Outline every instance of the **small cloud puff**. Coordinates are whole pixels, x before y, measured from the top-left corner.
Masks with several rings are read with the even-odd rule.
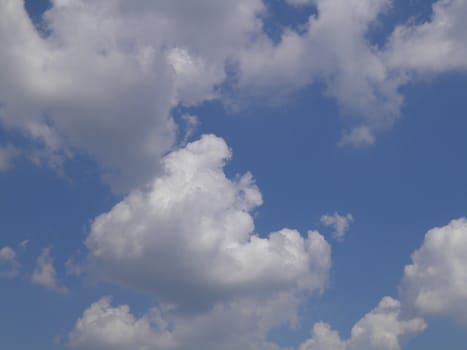
[[[51,255],[51,248],[45,248],[37,259],[35,268],[33,273],[31,277],[31,281],[36,284],[40,285],[48,289],[56,292],[60,294],[68,294],[69,292],[68,288],[60,285],[57,280],[56,276],[56,272]]]
[[[321,223],[325,226],[333,228],[334,232],[332,234],[333,238],[338,241],[342,241],[345,235],[349,229],[351,224],[354,220],[352,214],[342,215],[337,213],[331,214],[333,215],[328,214],[324,215],[320,218]]]
[[[6,246],[0,249],[0,278],[15,278],[18,274],[19,264],[16,258],[16,253],[10,246]]]
[[[348,145],[356,147],[371,145],[375,143],[375,137],[372,130],[366,126],[361,126],[352,129],[344,133],[341,139],[339,144],[342,146]]]

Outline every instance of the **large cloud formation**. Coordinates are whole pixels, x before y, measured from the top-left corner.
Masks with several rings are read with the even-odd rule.
[[[101,215],[94,220],[86,244],[89,250],[91,266],[105,278],[152,292],[166,300],[180,304],[199,304],[242,296],[255,296],[259,298],[292,289],[309,290],[321,290],[325,285],[330,264],[330,247],[318,232],[310,231],[305,239],[295,230],[283,229],[263,238],[255,234],[251,211],[263,202],[261,194],[248,173],[232,181],[225,176],[223,169],[225,161],[230,158],[231,152],[223,140],[212,135],[205,135],[201,139],[167,155],[162,162],[162,174],[155,178],[147,190],[135,190],[109,212]]]
[[[313,6],[317,12],[299,29],[285,27],[278,41],[271,39],[263,29],[269,3],[258,0],[225,1],[199,0],[189,2],[178,0],[153,2],[141,0],[131,2],[95,0],[54,0],[43,18],[42,31],[38,32],[28,16],[22,1],[6,0],[0,3],[0,92],[0,120],[4,128],[19,130],[40,147],[41,155],[34,158],[44,159],[56,166],[75,153],[84,152],[92,156],[103,170],[104,176],[117,189],[125,191],[145,184],[158,171],[157,160],[175,144],[177,128],[171,116],[172,109],[179,105],[191,106],[216,98],[237,104],[258,96],[266,96],[274,103],[285,98],[291,93],[316,81],[324,82],[326,93],[335,97],[344,112],[352,116],[351,128],[343,134],[342,144],[366,144],[375,142],[374,131],[392,124],[398,117],[403,98],[397,89],[413,75],[442,73],[451,70],[465,70],[467,63],[465,31],[464,19],[467,8],[462,0],[440,0],[435,3],[432,19],[422,24],[409,24],[396,27],[385,44],[378,48],[367,39],[374,26],[392,5],[391,0],[334,0],[288,1],[295,6]]]
[[[0,39],[2,46],[0,53],[0,119],[4,126],[21,130],[29,137],[41,144],[47,158],[55,163],[75,152],[85,151],[97,160],[108,180],[118,189],[124,190],[144,184],[157,170],[158,159],[174,145],[176,129],[170,115],[171,109],[179,104],[191,105],[215,97],[215,87],[225,79],[224,64],[229,56],[247,44],[250,33],[260,28],[256,15],[263,7],[261,1],[232,1],[220,3],[213,1],[197,1],[189,5],[184,1],[133,2],[82,0],[67,1],[55,0],[44,16],[44,33],[38,33],[26,13],[22,1],[7,0],[0,3]]]
[[[114,282],[153,293],[161,303],[160,307],[151,310],[139,319],[132,315],[128,306],[112,306],[109,298],[103,298],[86,310],[70,336],[71,345],[79,349],[144,349],[150,346],[160,349],[277,349],[267,339],[270,329],[289,323],[296,323],[298,307],[303,297],[326,287],[331,261],[329,245],[317,231],[310,231],[305,239],[296,230],[282,229],[263,238],[255,233],[252,212],[262,201],[261,194],[249,173],[230,181],[223,172],[224,163],[231,157],[231,151],[222,139],[212,135],[204,135],[201,139],[165,156],[162,161],[162,173],[154,179],[147,189],[133,191],[110,211],[97,217],[92,224],[86,243],[89,250],[89,271]]]

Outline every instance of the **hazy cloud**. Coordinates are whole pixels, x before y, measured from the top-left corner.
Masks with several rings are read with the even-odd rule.
[[[66,294],[70,291],[65,287],[60,285],[57,280],[55,268],[53,264],[54,262],[51,256],[51,248],[44,248],[37,259],[35,268],[31,277],[31,281],[34,283],[56,292],[60,294]]]
[[[0,249],[0,278],[13,278],[17,276],[19,272],[19,264],[16,257],[16,253],[10,246],[5,246]]]

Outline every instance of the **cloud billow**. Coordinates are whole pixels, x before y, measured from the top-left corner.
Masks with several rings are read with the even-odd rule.
[[[91,267],[106,278],[131,286],[152,292],[166,300],[179,304],[210,302],[242,296],[255,296],[260,299],[266,295],[290,289],[322,290],[325,286],[330,265],[329,246],[319,233],[310,230],[307,238],[303,238],[296,230],[282,229],[263,238],[255,233],[251,211],[262,203],[262,196],[249,173],[234,180],[227,179],[223,171],[224,162],[230,158],[230,151],[223,140],[212,135],[205,135],[201,139],[167,155],[162,162],[163,173],[154,179],[151,186],[146,191],[133,191],[110,211],[97,217],[92,224],[87,243]]]
[[[321,291],[326,287],[331,264],[330,247],[322,235],[310,230],[304,239],[297,230],[282,229],[263,238],[255,233],[252,211],[262,203],[262,196],[249,173],[230,181],[222,170],[232,153],[223,140],[213,135],[203,135],[201,139],[165,156],[162,161],[162,173],[154,179],[146,190],[133,191],[112,209],[94,220],[86,242],[89,252],[87,272],[113,282],[154,294],[162,305],[149,311],[140,319],[136,318],[125,305],[112,306],[110,298],[103,298],[86,310],[70,335],[70,342],[76,349],[143,349],[147,346],[154,346],[160,349],[278,349],[266,339],[270,330],[287,323],[296,323],[298,308],[306,295]]]

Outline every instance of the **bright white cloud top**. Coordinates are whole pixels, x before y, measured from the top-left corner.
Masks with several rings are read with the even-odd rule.
[[[462,218],[451,221],[447,226],[434,228],[427,232],[423,244],[412,256],[412,264],[405,266],[401,292],[407,307],[412,308],[422,315],[439,315],[456,319],[467,324],[467,311],[464,306],[467,300],[467,256],[466,252],[467,246],[467,219]]]

